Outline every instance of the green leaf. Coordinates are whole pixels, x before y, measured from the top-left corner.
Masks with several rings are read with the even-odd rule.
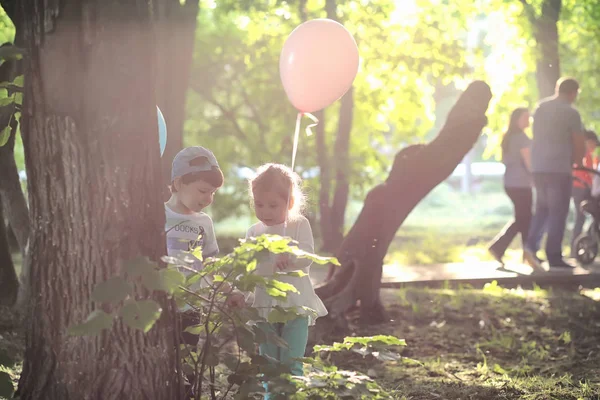
[[[145,274],[150,273],[156,269],[157,265],[146,257],[140,256],[127,261],[124,264],[124,271],[129,275],[134,276],[141,276]]]
[[[265,331],[255,324],[253,327],[253,331],[255,336],[255,342],[259,344],[262,344],[267,342],[267,335]]]
[[[234,311],[235,315],[243,322],[241,323],[245,323],[249,321],[263,321],[264,319],[260,317],[259,313],[257,309],[253,307],[245,307],[235,310]]]
[[[160,269],[161,279],[163,283],[164,289],[167,293],[172,294],[177,288],[185,283],[185,276],[179,271],[175,269],[170,268],[168,269]]]
[[[202,249],[200,246],[196,246],[191,252],[192,255],[196,258],[201,261],[203,260],[203,256]]]
[[[398,346],[406,346],[406,341],[403,339],[399,339],[393,336],[387,335],[375,335],[377,336],[365,337],[347,337],[344,339],[344,343],[355,343],[365,345],[375,345]]]
[[[257,266],[257,260],[255,259],[253,260],[247,264],[246,269],[247,272],[251,272],[255,270]]]
[[[11,127],[9,126],[11,125],[7,126],[0,132],[0,147],[4,146],[8,141],[10,137],[11,131]]]
[[[268,342],[274,344],[278,347],[283,348],[289,348],[289,346],[287,342],[282,338],[280,336],[273,332],[269,332],[267,336],[268,336]]]
[[[141,330],[145,333],[149,331],[160,316],[162,311],[162,310],[157,302],[153,300],[141,300],[139,301],[131,301],[124,305],[120,312],[120,314],[126,324],[132,328]]]
[[[227,378],[228,383],[233,384],[241,385],[244,381],[245,380],[245,376],[235,373],[234,374],[230,374]],[[229,368],[232,369],[233,371],[233,368]]]
[[[299,270],[296,271],[284,272],[280,272],[279,274],[281,275],[293,277],[303,277],[309,275],[303,271]]]
[[[326,351],[333,352],[344,350],[352,350],[362,355],[372,354],[378,351],[380,352],[376,356],[387,357],[392,357],[391,353],[384,353],[382,352],[391,346],[406,346],[406,343],[404,339],[399,339],[393,336],[383,335],[379,335],[371,337],[346,337],[343,343],[335,342],[331,345],[317,345],[313,347],[314,352]],[[364,346],[359,348],[354,346]]]
[[[0,366],[10,367],[14,366],[16,362],[8,355],[6,351],[2,349],[1,351],[0,349]]]
[[[271,287],[265,289],[268,295],[274,298],[278,298],[285,299],[287,296],[286,292],[280,291],[279,289]]]
[[[11,377],[10,376],[7,372],[1,371],[0,372],[0,397],[8,399],[11,398],[14,392],[14,388]]]
[[[493,370],[495,373],[503,375],[509,373],[498,364],[496,362],[493,367]]]
[[[23,54],[25,53],[25,50],[21,48],[17,47],[13,45],[5,45],[0,48],[0,59],[5,60],[19,60],[23,58]]]
[[[13,80],[12,84],[19,87],[23,87],[24,85],[24,75],[19,75]]]
[[[249,330],[246,326],[240,326],[236,328],[237,336],[237,340],[238,344],[242,349],[251,354],[255,352],[254,345],[254,336],[253,332]]]
[[[153,291],[153,290],[167,292],[165,293],[171,294],[182,285],[185,283],[185,276],[176,269],[169,268],[165,269],[148,271],[142,275],[142,283],[148,290]]]
[[[110,278],[106,281],[96,285],[92,293],[92,299],[97,302],[104,303],[116,303],[124,300],[132,294],[133,290],[129,283],[123,278],[119,276]]]
[[[4,97],[0,98],[0,107],[3,107],[11,105],[15,102],[15,96],[13,93],[13,95],[6,97]]]
[[[188,376],[195,375],[196,372],[194,366],[188,363],[183,363],[182,366],[182,371]]]
[[[156,290],[159,291],[163,291],[164,289],[163,283],[161,277],[160,271],[156,270],[151,270],[153,271],[148,271],[141,275],[142,283],[148,290],[152,291]]]
[[[196,325],[188,326],[184,331],[192,334],[197,335],[203,332],[205,327],[201,324]]]
[[[103,330],[111,328],[113,320],[113,316],[107,313],[102,310],[94,310],[83,323],[69,327],[68,334],[75,336],[92,336],[100,334]]]
[[[298,318],[300,314],[294,308],[286,309],[280,306],[276,306],[269,312],[268,319],[269,323],[284,323],[294,319]]]
[[[299,293],[295,286],[291,284],[279,281],[275,279],[269,281],[269,285],[283,292],[286,292]]]

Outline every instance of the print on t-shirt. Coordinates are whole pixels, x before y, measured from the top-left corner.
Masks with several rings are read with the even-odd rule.
[[[199,247],[202,249],[202,258],[212,257],[218,254],[218,247],[214,233],[214,229],[210,217],[203,213],[197,213],[188,215],[184,215],[176,213],[166,207],[166,224],[165,228],[166,234],[168,255],[185,259],[195,259],[191,267],[197,270],[201,270],[203,265],[202,261],[194,257],[191,253]]]

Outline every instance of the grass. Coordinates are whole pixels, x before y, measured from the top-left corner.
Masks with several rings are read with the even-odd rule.
[[[453,290],[445,289],[435,290],[421,289],[383,290],[382,295],[391,320],[386,324],[366,327],[355,327],[355,334],[361,336],[390,334],[407,340],[403,361],[383,363],[356,355],[339,355],[337,361],[342,367],[358,369],[373,376],[399,399],[526,399],[531,400],[554,399],[600,399],[600,293],[600,289],[577,293],[562,291],[505,289],[490,283],[483,290],[465,289]]]
[[[527,400],[558,399],[587,400],[600,399],[600,288],[571,292],[536,288],[532,290],[504,289],[492,282],[480,291],[471,288],[449,289],[427,289],[411,288],[382,290],[382,298],[389,314],[389,322],[365,327],[352,324],[353,334],[360,336],[391,335],[406,339],[407,347],[403,348],[403,360],[386,363],[352,353],[331,354],[338,367],[364,372],[373,377],[392,394],[394,399],[416,400],[435,399],[523,399]],[[0,353],[5,353],[18,362],[9,371],[16,386],[21,369],[21,358],[24,350],[23,333],[18,327],[16,316],[7,309],[1,309],[0,314]]]
[[[1,306],[0,309],[0,371],[7,372],[10,376],[14,387],[16,388],[22,367],[22,359],[24,352],[24,332],[22,331],[18,316],[10,308]],[[0,396],[0,399],[4,398]]]

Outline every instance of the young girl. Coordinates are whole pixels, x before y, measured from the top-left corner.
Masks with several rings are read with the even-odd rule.
[[[299,376],[303,374],[302,362],[294,359],[304,357],[307,342],[309,325],[314,325],[316,318],[327,315],[327,310],[315,292],[308,274],[312,260],[296,258],[287,254],[272,255],[257,265],[256,273],[265,276],[272,276],[278,271],[292,271],[301,270],[307,274],[301,277],[279,276],[277,280],[294,285],[298,293],[287,292],[287,297],[283,300],[273,298],[267,294],[264,287],[256,287],[253,307],[257,308],[262,317],[267,318],[272,306],[295,307],[302,316],[284,324],[280,323],[272,324],[263,322],[259,325],[266,333],[275,333],[287,342],[289,348],[282,348],[272,343],[260,344],[260,354],[269,356],[289,366],[292,374]],[[287,167],[279,164],[267,164],[260,167],[255,178],[250,181],[250,193],[258,222],[248,229],[246,237],[257,237],[264,234],[275,234],[292,238],[297,241],[300,249],[309,252],[314,252],[314,243],[310,223],[300,212],[304,203],[304,196],[300,187],[300,177]],[[314,312],[301,309],[307,307]]]

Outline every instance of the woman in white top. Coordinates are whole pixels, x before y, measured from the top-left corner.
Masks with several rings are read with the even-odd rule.
[[[258,263],[256,272],[262,276],[272,276],[277,271],[304,271],[306,276],[278,276],[277,280],[291,284],[297,289],[298,293],[287,292],[286,299],[277,299],[268,295],[264,287],[256,287],[253,305],[262,317],[266,319],[273,306],[296,307],[301,317],[283,324],[260,323],[261,328],[269,333],[275,333],[288,343],[288,348],[282,348],[273,343],[260,344],[260,353],[271,357],[289,366],[293,375],[303,375],[302,363],[295,359],[304,357],[308,336],[308,326],[314,324],[316,318],[327,314],[327,310],[315,292],[308,274],[312,262],[308,259],[294,257],[287,254],[273,254]],[[250,192],[256,215],[259,221],[248,229],[246,237],[255,237],[265,234],[275,234],[292,238],[298,242],[299,249],[314,253],[314,243],[310,223],[300,212],[304,202],[304,198],[300,186],[300,177],[283,164],[267,164],[259,168],[257,176],[250,183]]]

